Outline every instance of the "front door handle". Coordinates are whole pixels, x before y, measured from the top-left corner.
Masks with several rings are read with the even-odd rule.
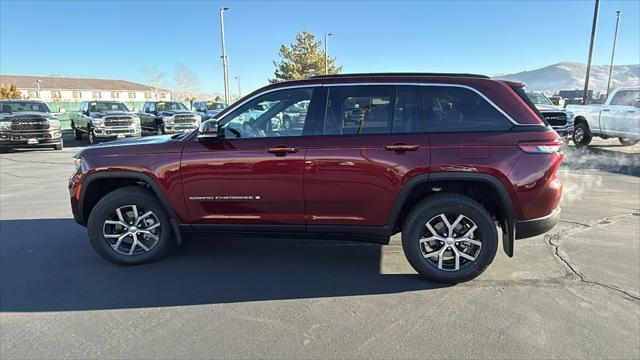
[[[606,108],[601,111],[605,112],[609,112],[610,110],[611,109],[606,109]]]
[[[418,145],[410,145],[398,143],[395,143],[391,145],[386,145],[384,146],[385,150],[389,151],[400,152],[410,151],[414,151],[418,150],[420,146]]]
[[[269,148],[268,147],[267,152],[271,153],[277,156],[284,156],[289,153],[295,153],[299,151],[297,150],[299,149],[286,146],[277,146],[275,147]]]

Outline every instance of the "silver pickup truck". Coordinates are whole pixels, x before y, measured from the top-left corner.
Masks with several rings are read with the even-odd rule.
[[[90,145],[101,140],[105,140],[129,137],[137,137],[141,136],[140,118],[135,114],[130,112],[126,105],[120,102],[112,101],[81,101],[79,111],[70,114],[71,124],[74,134],[76,140],[80,140],[85,132],[88,136]]]
[[[574,112],[574,119],[575,127],[573,136],[573,140],[576,146],[587,146],[595,135],[605,139],[617,136],[621,144],[626,145],[635,145],[640,139],[640,86],[630,87],[618,88],[611,93],[604,104],[590,105],[568,105],[566,110]]]

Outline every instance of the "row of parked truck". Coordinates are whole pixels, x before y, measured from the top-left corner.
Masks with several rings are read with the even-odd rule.
[[[190,131],[198,127],[201,121],[207,120],[226,108],[226,104],[214,101],[197,101],[193,103],[193,110],[189,110],[183,103],[171,101],[147,101],[140,112],[130,110],[124,103],[115,101],[83,101],[76,112],[69,114],[72,130],[76,140],[81,140],[85,134],[90,143],[127,137],[137,137],[148,134],[167,134]],[[0,115],[0,151],[16,147],[51,147],[58,150],[63,148],[61,124],[58,115],[64,114],[64,108],[54,114],[44,102],[33,100],[2,100]]]
[[[226,108],[226,104],[215,101],[194,101],[190,110],[183,103],[174,101],[146,101],[140,111],[128,109],[124,103],[115,101],[82,101],[77,111],[70,114],[71,127],[76,140],[82,140],[85,134],[90,144],[100,141],[129,137],[137,137],[150,134],[157,135],[177,133],[194,130],[204,121],[214,116]],[[533,103],[544,120],[567,142],[572,139],[577,146],[587,146],[595,135],[604,138],[618,138],[622,145],[635,145],[640,139],[640,86],[615,89],[603,105],[570,105],[565,109],[554,105],[544,94],[529,92],[527,98]],[[0,115],[0,150],[15,147],[52,147],[59,150],[63,148],[62,134],[60,121],[44,102],[29,100],[3,100]],[[297,119],[306,114],[307,108],[291,108],[280,119],[272,119],[274,128],[289,129],[297,127]],[[250,123],[268,109],[257,108],[252,110],[243,121]]]

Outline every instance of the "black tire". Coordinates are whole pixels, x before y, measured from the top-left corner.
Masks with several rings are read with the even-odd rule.
[[[577,147],[581,147],[589,145],[592,140],[592,136],[590,132],[589,128],[587,124],[583,122],[576,124],[574,129],[573,136],[573,142]]]
[[[163,125],[159,124],[156,126],[155,133],[157,135],[164,135],[166,133]]]
[[[90,127],[87,128],[88,134],[89,145],[90,144],[95,144],[97,143],[97,139],[96,138],[92,128]]]
[[[618,139],[620,143],[621,144],[625,146],[631,146],[636,144],[640,141],[637,140],[625,139],[621,137],[618,138]]]
[[[63,150],[64,146],[62,141],[58,144],[54,145],[54,149],[57,150]]]
[[[74,139],[78,141],[80,141],[82,138],[82,132],[78,129],[76,128],[74,123],[72,121],[71,126],[72,127],[74,134]]]
[[[13,151],[13,148],[9,147],[0,147],[0,153],[9,153]]]
[[[117,189],[106,195],[96,204],[89,217],[87,226],[90,243],[99,255],[110,262],[121,265],[137,265],[155,261],[163,257],[174,247],[175,243],[169,219],[164,209],[154,194],[141,187],[134,186]],[[148,251],[140,254],[126,255],[115,251],[103,234],[103,227],[106,220],[110,219],[117,208],[129,205],[135,205],[153,212],[159,221],[161,228],[158,242]]]
[[[450,193],[443,193],[430,196],[415,205],[406,218],[402,228],[402,243],[405,256],[414,269],[425,278],[433,281],[445,283],[457,283],[470,280],[481,274],[491,263],[495,257],[498,245],[498,237],[496,227],[491,216],[481,204],[466,196]],[[474,261],[470,262],[460,257],[465,263],[460,265],[459,270],[453,270],[449,271],[438,268],[438,264],[425,257],[420,240],[425,232],[427,222],[437,218],[439,214],[444,214],[448,217],[462,215],[474,222],[478,229],[473,232],[475,240],[481,242]],[[450,236],[455,237],[452,233]]]

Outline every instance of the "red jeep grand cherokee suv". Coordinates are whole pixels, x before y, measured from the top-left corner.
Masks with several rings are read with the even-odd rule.
[[[320,238],[332,237],[388,244],[390,236],[401,231],[404,253],[415,270],[429,279],[444,282],[462,282],[476,277],[492,262],[498,247],[497,227],[501,228],[504,251],[512,257],[514,239],[531,237],[549,231],[557,222],[562,186],[555,174],[563,157],[560,137],[546,124],[524,93],[523,84],[468,74],[361,74],[318,77],[269,85],[243,98],[191,133],[118,141],[82,149],[75,155],[77,170],[68,184],[75,221],[87,227],[91,244],[103,258],[118,264],[138,264],[156,260],[181,243],[183,234],[205,230],[225,233],[274,234]]]

